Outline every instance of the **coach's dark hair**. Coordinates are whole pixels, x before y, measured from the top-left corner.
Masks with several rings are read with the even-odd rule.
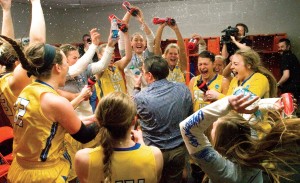
[[[155,80],[159,80],[164,79],[169,75],[169,70],[167,61],[160,56],[154,56],[146,58],[144,62],[144,66],[145,72],[150,72],[153,76]]]

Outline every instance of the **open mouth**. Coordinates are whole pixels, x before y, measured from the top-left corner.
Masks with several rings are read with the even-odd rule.
[[[208,70],[202,70],[200,71],[201,75],[205,75],[204,76],[208,74]]]
[[[234,71],[230,72],[235,76],[239,75],[238,74],[238,72]]]
[[[170,58],[171,63],[172,62],[176,62],[178,60],[175,58]]]
[[[136,45],[137,50],[138,49],[142,49],[142,45]]]

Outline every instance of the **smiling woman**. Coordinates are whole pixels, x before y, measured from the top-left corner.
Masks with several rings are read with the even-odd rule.
[[[227,95],[231,95],[237,87],[242,86],[240,87],[246,88],[253,93],[258,96],[262,98],[276,97],[277,93],[276,80],[272,73],[265,68],[262,64],[259,54],[253,50],[239,50],[233,55],[232,59],[232,63],[231,70],[235,73],[235,77],[231,81]]]

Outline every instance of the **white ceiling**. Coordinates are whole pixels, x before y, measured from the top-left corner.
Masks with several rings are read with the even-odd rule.
[[[73,8],[92,7],[107,6],[111,5],[120,4],[125,1],[123,0],[41,0],[42,5],[45,6],[49,6],[57,8]],[[177,1],[175,0],[126,0],[129,2],[133,4],[147,3],[156,2],[173,1]],[[29,3],[29,1],[21,0],[13,0],[13,2],[22,3]]]

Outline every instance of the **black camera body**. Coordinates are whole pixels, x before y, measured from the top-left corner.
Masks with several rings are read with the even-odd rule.
[[[230,43],[231,41],[231,37],[229,36],[236,36],[239,31],[239,29],[235,27],[227,26],[229,27],[225,29],[220,33],[225,33],[225,35],[222,35],[221,39],[221,43]]]

